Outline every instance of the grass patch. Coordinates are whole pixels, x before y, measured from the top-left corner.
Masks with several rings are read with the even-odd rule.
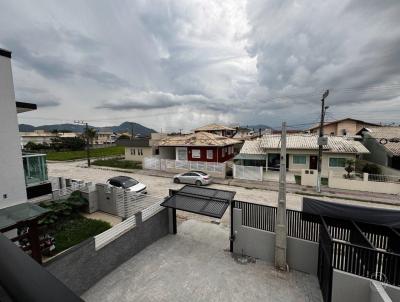
[[[81,159],[86,159],[86,150],[81,150],[79,151],[62,151],[58,152],[54,151],[47,153],[47,160],[63,161]],[[113,147],[98,148],[90,150],[90,158],[102,157],[113,156],[123,155],[125,150],[124,146],[111,146]]]
[[[68,219],[58,224],[55,229],[53,235],[55,239],[55,247],[54,253],[58,253],[71,247],[87,239],[103,232],[112,227],[109,223],[104,221],[91,219],[86,218],[79,214],[72,216]]]
[[[301,176],[299,175],[294,175],[295,181],[296,184],[301,185]]]
[[[104,160],[96,160],[92,163],[93,165],[111,167],[126,169],[142,169],[142,163],[137,161],[133,161],[118,159],[106,159]]]

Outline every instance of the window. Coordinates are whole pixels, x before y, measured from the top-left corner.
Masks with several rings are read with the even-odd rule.
[[[332,167],[345,167],[346,163],[346,158],[335,158],[331,157],[330,159],[329,157],[329,166]]]
[[[138,155],[141,156],[143,155],[143,150],[142,149],[138,149]]]
[[[185,148],[177,148],[177,159],[180,160],[187,160],[187,149]]]
[[[213,150],[207,150],[207,159],[213,159]]]
[[[293,164],[306,164],[306,155],[293,155]]]
[[[193,149],[192,152],[192,158],[200,158],[201,156],[201,150],[199,149]]]

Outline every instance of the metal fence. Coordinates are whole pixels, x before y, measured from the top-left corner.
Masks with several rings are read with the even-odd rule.
[[[368,179],[369,181],[382,182],[396,183],[400,183],[400,176],[390,175],[369,174],[368,174]]]
[[[233,178],[238,179],[251,180],[262,181],[263,179],[263,172],[264,168],[260,166],[251,166],[235,165],[234,163],[233,168]]]
[[[323,296],[325,301],[330,301],[331,297],[332,276],[333,268],[353,274],[387,283],[396,286],[400,286],[400,234],[398,230],[385,226],[315,215],[292,210],[286,210],[287,228],[287,236],[320,243],[319,244],[318,275]],[[242,225],[270,232],[275,232],[277,208],[265,205],[234,200],[231,206],[242,210]]]
[[[213,173],[217,173],[225,176],[226,170],[226,164],[224,163],[209,162],[199,161],[173,160],[167,159],[162,159],[155,157],[147,157],[143,159],[143,168],[145,169],[166,171],[171,170],[171,171],[178,170],[199,170],[205,172]]]
[[[277,208],[275,207],[264,205],[235,200],[233,203],[233,207],[242,210],[242,222],[244,226],[255,228],[271,232],[275,232],[275,224],[277,212]],[[311,241],[318,242],[319,236],[320,220],[319,216],[288,209],[286,210],[287,228],[287,235],[293,237]]]

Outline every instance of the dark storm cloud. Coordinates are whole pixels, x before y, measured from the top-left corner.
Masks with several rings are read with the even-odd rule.
[[[323,3],[311,1],[298,2],[288,1],[248,2],[248,14],[252,28],[249,38],[249,54],[257,57],[258,78],[261,86],[269,89],[263,94],[267,101],[275,95],[297,94],[297,92],[306,90],[313,91],[309,96],[289,97],[284,107],[289,108],[300,104],[317,104],[318,99],[314,92],[321,92],[327,88],[332,89],[328,100],[331,105],[354,104],[383,101],[400,96],[398,91],[400,60],[400,32],[394,29],[393,25],[399,23],[400,1],[346,1],[348,2],[327,1]]]
[[[39,108],[52,107],[56,107],[60,105],[61,101],[56,97],[47,91],[47,90],[35,87],[24,87],[17,86],[15,87],[16,97],[17,99],[22,101],[29,102],[37,104]]]
[[[163,109],[180,106],[189,106],[196,107],[201,106],[210,110],[220,111],[223,104],[218,103],[214,103],[206,97],[202,95],[176,95],[171,93],[159,92],[150,92],[146,93],[141,93],[124,99],[107,101],[95,108],[100,109],[107,109],[117,111],[131,110],[133,109],[142,110]]]
[[[78,62],[71,60],[67,54],[60,50],[57,55],[51,55],[37,51],[30,50],[29,45],[22,43],[23,39],[18,39],[9,38],[4,43],[8,48],[13,50],[13,59],[25,69],[29,69],[34,71],[46,78],[59,80],[66,79],[77,76],[78,77],[91,80],[108,88],[119,88],[128,87],[129,83],[125,80],[110,72],[104,70],[93,62],[89,64],[84,62]],[[69,33],[66,35],[63,31],[60,35],[68,39],[66,43],[72,45],[76,48],[92,49],[95,45],[93,41],[76,33]],[[98,61],[97,56],[89,56],[85,61]],[[55,48],[58,46],[54,45],[51,47]],[[56,38],[53,42],[57,42]]]

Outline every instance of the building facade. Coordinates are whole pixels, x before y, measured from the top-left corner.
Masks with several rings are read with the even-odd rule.
[[[20,203],[26,202],[27,198],[25,185],[25,181],[22,156],[20,138],[18,134],[18,126],[17,111],[21,112],[35,109],[36,105],[26,106],[22,103],[16,104],[14,90],[11,65],[11,52],[1,49],[0,50],[0,118],[2,125],[0,128],[0,139],[2,142],[0,156],[0,208],[8,207]]]
[[[326,122],[323,127],[324,131],[324,135],[337,136],[353,136],[357,134],[362,128],[374,126],[373,127],[379,126],[379,125],[372,123],[367,122],[360,120],[349,118],[338,120],[330,122]],[[319,125],[316,125],[308,129],[311,134],[319,134]]]
[[[125,160],[138,161],[142,162],[144,158],[147,157],[154,155],[152,146],[150,146],[148,138],[136,138],[134,139],[122,139],[117,141],[117,145],[126,147],[125,148]]]
[[[234,128],[219,124],[210,124],[194,129],[194,131],[195,133],[202,132],[212,133],[213,134],[226,137],[233,137],[236,132],[236,129]]]
[[[234,145],[240,143],[239,141],[207,132],[195,132],[197,133],[187,135],[166,137],[166,138],[160,140],[159,145],[159,156],[163,159],[170,159],[186,161],[222,162],[226,162],[234,157]]]
[[[52,139],[59,137],[60,135],[56,133],[48,132],[44,130],[36,130],[32,132],[21,132],[19,133],[21,138],[21,146],[24,147],[27,143],[32,142],[36,144],[46,144],[50,145],[52,143]]]
[[[246,141],[240,153],[234,159],[236,164],[247,166],[262,166],[269,170],[274,170],[278,171],[280,166],[280,135],[266,135],[259,139],[252,141]],[[340,173],[346,173],[345,169],[348,160],[355,160],[361,155],[369,152],[360,142],[346,139],[342,137],[328,137],[328,145],[324,146],[321,168],[323,177],[327,177],[330,171],[334,171]],[[304,134],[302,135],[287,135],[287,150],[286,167],[290,172],[300,173],[302,169],[317,169],[318,161],[318,151],[317,136]]]

